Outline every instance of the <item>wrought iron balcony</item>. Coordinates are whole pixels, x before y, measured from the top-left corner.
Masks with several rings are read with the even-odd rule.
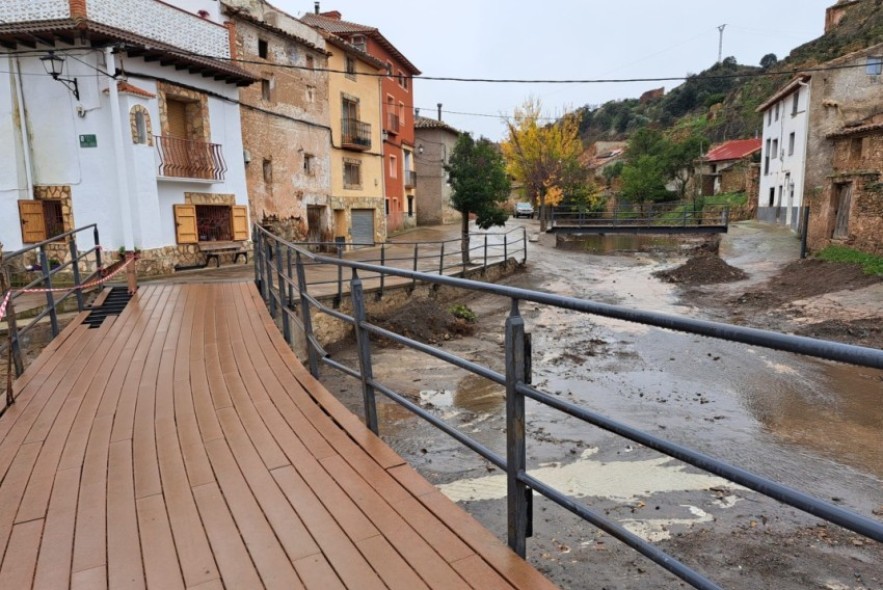
[[[371,124],[352,118],[342,118],[342,136],[341,143],[343,148],[348,149],[362,151],[370,150],[372,146],[371,131]]]
[[[155,136],[157,151],[159,158],[159,176],[164,177],[208,180],[223,181],[227,168],[223,155],[221,145],[206,142],[190,140],[168,136]]]
[[[390,111],[387,114],[387,124],[386,129],[389,133],[394,135],[398,135],[400,130],[400,119],[398,115]]]
[[[417,174],[414,170],[405,171],[404,185],[406,189],[416,188]]]

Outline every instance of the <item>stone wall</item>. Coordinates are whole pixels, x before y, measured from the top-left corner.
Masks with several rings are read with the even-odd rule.
[[[385,203],[384,197],[341,197],[331,196],[330,201],[330,206],[335,215],[334,226],[334,237],[343,237],[348,242],[352,242],[352,236],[347,229],[352,227],[352,209],[371,209],[375,210],[374,219],[374,242],[379,244],[386,241],[387,231],[386,226]]]
[[[741,161],[734,164],[730,167],[722,171],[720,175],[720,182],[719,193],[731,193],[744,192],[748,190],[751,183],[752,164],[747,161]]]

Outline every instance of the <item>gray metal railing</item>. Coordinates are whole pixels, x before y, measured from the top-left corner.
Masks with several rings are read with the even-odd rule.
[[[721,588],[702,574],[691,569],[606,516],[532,476],[526,467],[525,402],[526,397],[594,426],[654,450],[874,540],[883,542],[883,523],[822,500],[684,446],[673,443],[564,400],[531,385],[531,339],[519,310],[523,301],[610,318],[865,367],[883,369],[883,350],[879,350],[654,312],[636,310],[613,305],[438,274],[378,265],[315,254],[255,227],[256,281],[273,317],[281,320],[284,334],[289,343],[293,342],[292,322],[300,328],[306,342],[308,368],[318,379],[320,362],[361,381],[366,425],[375,433],[379,432],[375,397],[378,392],[417,415],[507,473],[508,544],[521,557],[526,554],[526,540],[532,533],[532,496],[534,491],[596,526],[696,588],[709,590]],[[363,276],[366,272],[500,296],[511,300],[511,310],[505,322],[505,371],[501,373],[446,351],[396,334],[367,321]],[[374,377],[370,337],[382,337],[453,365],[506,387],[506,457],[499,455],[478,441],[450,425]],[[349,271],[352,316],[340,312],[309,293],[304,271],[306,264],[330,264]],[[354,326],[359,367],[351,367],[329,357],[313,333],[313,314],[323,313]],[[300,303],[295,306],[291,295],[297,288]]]
[[[558,228],[655,228],[662,229],[708,227],[727,227],[729,220],[729,209],[725,208],[714,210],[692,211],[687,209],[655,215],[647,214],[642,214],[638,212],[617,210],[612,212],[586,211],[577,211],[559,208],[551,211],[551,228]]]
[[[102,274],[102,255],[97,224],[92,224],[66,232],[39,243],[31,245],[3,257],[0,273],[4,276],[0,281],[0,303],[4,300],[11,289],[12,293],[7,303],[5,318],[7,325],[7,337],[0,345],[0,359],[11,353],[15,376],[20,376],[24,370],[24,357],[21,345],[23,337],[48,316],[52,337],[59,335],[58,308],[71,296],[75,297],[77,310],[81,312],[85,309],[84,293],[81,288]],[[28,320],[26,325],[20,326],[16,313],[16,302],[27,295],[26,290],[45,290],[45,307]],[[27,273],[38,275],[22,286],[13,287],[9,279],[10,271],[14,266],[25,268],[24,261],[30,256],[35,256],[36,262]],[[64,263],[54,263],[48,247],[65,242],[71,259]],[[93,245],[82,252],[76,239],[81,234],[91,235]],[[53,283],[60,273],[65,273],[65,279],[69,276],[72,283],[54,291]],[[94,263],[94,270],[84,278],[83,273]],[[7,405],[13,401],[8,398]]]

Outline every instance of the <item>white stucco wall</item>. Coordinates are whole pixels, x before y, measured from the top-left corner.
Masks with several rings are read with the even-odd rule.
[[[123,94],[119,96],[121,153],[115,149],[113,120],[108,89],[113,80],[95,70],[104,70],[104,54],[86,49],[76,56],[87,64],[66,58],[64,77],[77,78],[81,98],[77,102],[67,87],[47,76],[37,57],[22,58],[23,88],[26,119],[30,139],[34,185],[67,185],[71,187],[72,209],[76,227],[98,222],[103,246],[113,250],[124,244],[124,223],[132,224],[135,247],[149,249],[176,244],[172,205],[184,203],[184,192],[233,193],[238,204],[248,205],[238,105],[213,97],[208,99],[212,143],[221,144],[227,167],[224,182],[158,181],[158,163],[155,147],[133,144],[128,115],[132,106],[139,103],[149,110],[153,135],[162,133],[157,99]],[[6,251],[22,248],[17,200],[30,198],[24,171],[18,102],[12,84],[0,84],[0,241]],[[156,77],[232,99],[239,97],[235,86],[135,58],[125,58],[126,70],[132,73],[129,83],[154,94],[157,84],[149,77]],[[125,187],[130,195],[131,217],[123,221],[117,166],[124,166]],[[80,148],[79,136],[95,135],[97,148]],[[0,64],[8,64],[6,57],[0,57]],[[11,67],[0,67],[4,71],[12,71]]]
[[[763,114],[763,145],[758,206],[758,217],[765,221],[776,221],[796,229],[804,199],[806,150],[808,134],[808,107],[810,99],[810,88],[806,86],[798,86],[793,92],[772,105]],[[793,154],[789,153],[790,133],[795,133],[795,144]],[[778,141],[778,154],[772,154],[768,148],[774,141]],[[797,113],[793,114],[793,101],[795,93],[799,93]],[[774,203],[770,205],[770,188],[775,190]],[[769,171],[765,169],[767,156],[769,159]],[[778,120],[775,115],[777,105],[779,110]],[[792,198],[791,183],[794,185]]]

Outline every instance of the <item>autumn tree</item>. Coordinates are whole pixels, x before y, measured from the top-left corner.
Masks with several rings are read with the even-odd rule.
[[[505,162],[500,152],[494,144],[483,137],[476,142],[469,133],[463,133],[459,137],[450,157],[449,163],[445,165],[452,191],[451,205],[462,214],[462,259],[464,264],[469,263],[469,214],[476,214],[476,224],[482,229],[504,225],[508,217],[503,207],[507,200],[510,192],[510,181],[507,175]]]
[[[541,125],[542,106],[539,100],[529,98],[522,106],[516,109],[512,118],[508,123],[508,135],[502,146],[509,174],[523,185],[531,202],[539,206],[541,225],[541,232],[546,230],[546,206],[554,206],[561,202],[568,190],[585,181],[585,176],[575,178],[574,174],[581,170],[578,159],[583,149],[579,134],[580,117],[570,113],[553,124]]]

